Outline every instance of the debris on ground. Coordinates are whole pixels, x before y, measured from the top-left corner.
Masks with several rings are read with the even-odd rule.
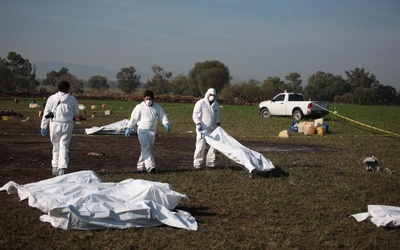
[[[17,112],[16,112],[12,109],[6,111],[2,110],[0,112],[0,117],[3,116],[9,117],[20,118],[24,116],[21,113]]]
[[[364,164],[365,164],[366,170],[374,172],[379,171],[378,160],[375,156],[372,155],[371,157],[368,157],[363,160]]]
[[[30,119],[29,115],[26,119],[21,120],[21,122],[25,122],[29,120]]]
[[[278,136],[281,138],[289,138],[289,134],[287,130],[284,130],[280,132]]]
[[[91,156],[106,156],[106,153],[103,152],[99,153],[94,152],[90,152],[86,155]]]
[[[389,174],[394,174],[395,172],[394,171],[389,169],[390,168],[385,168],[385,171]]]

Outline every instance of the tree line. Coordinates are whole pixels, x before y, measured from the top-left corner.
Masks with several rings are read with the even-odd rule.
[[[124,95],[130,95],[147,88],[158,95],[176,95],[201,97],[209,87],[215,88],[219,94],[217,98],[225,103],[234,104],[245,104],[255,103],[272,98],[283,91],[303,93],[307,99],[318,100],[340,103],[348,103],[370,105],[400,105],[400,93],[393,86],[381,84],[374,75],[362,68],[356,68],[345,72],[345,77],[326,72],[318,71],[309,77],[307,85],[303,88],[301,76],[298,72],[289,73],[284,79],[274,76],[267,77],[263,82],[252,79],[242,82],[233,83],[228,67],[216,60],[197,62],[187,75],[181,74],[175,76],[170,72],[157,65],[152,66],[153,76],[145,82],[141,82],[141,76],[137,74],[136,68],[132,66],[123,67],[116,75],[117,86]],[[19,54],[15,52],[10,52],[6,58],[0,58],[0,93],[5,94],[48,94],[54,92],[57,81],[68,80],[71,84],[71,92],[77,94],[84,94],[85,83],[92,93],[103,95],[110,94],[110,82],[106,77],[98,75],[92,76],[87,80],[81,79],[69,72],[67,68],[62,68],[58,71],[52,71],[46,74],[46,79],[36,80],[36,67],[30,63],[29,59],[25,59]]]

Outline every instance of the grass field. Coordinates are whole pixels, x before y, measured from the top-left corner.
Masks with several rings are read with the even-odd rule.
[[[329,125],[331,135],[346,136],[353,136],[394,135],[373,129],[376,128],[397,134],[400,134],[400,128],[399,124],[400,116],[400,107],[330,104],[331,113],[325,117],[325,123]],[[221,105],[221,119],[224,127],[232,136],[248,139],[254,138],[275,137],[281,130],[288,129],[293,121],[290,117],[275,117],[271,119],[262,119],[258,114],[258,107],[254,106],[245,106]],[[93,124],[97,126],[128,118],[137,102],[119,101],[85,100],[79,100],[79,103],[85,105],[89,119],[84,125],[87,127]],[[178,135],[193,129],[193,123],[191,117],[192,110],[194,104],[186,103],[161,103],[167,114],[174,128],[171,132]],[[29,99],[19,99],[18,109],[16,111],[23,113],[25,117],[28,116],[37,116],[38,110],[42,110],[41,108],[29,109],[29,103],[35,101],[40,105],[45,101],[38,99]],[[0,108],[6,110],[15,107],[12,97],[6,99],[1,99]],[[104,110],[111,110],[112,115],[108,116],[104,114]],[[96,109],[91,109],[92,104],[96,106]],[[333,111],[337,111],[338,115],[333,114]],[[106,108],[101,108],[104,103]],[[358,122],[357,124],[350,120]]]
[[[400,206],[400,157],[400,107],[366,106],[330,104],[331,111],[337,111],[340,116],[329,114],[323,121],[329,125],[330,133],[322,136],[291,133],[289,138],[278,138],[278,132],[290,128],[292,118],[273,117],[267,119],[260,117],[256,106],[240,106],[222,105],[221,110],[222,127],[231,135],[243,144],[272,146],[282,150],[263,152],[264,156],[272,161],[279,171],[269,177],[248,178],[247,174],[222,155],[217,158],[219,170],[189,171],[171,172],[153,175],[127,176],[114,171],[115,166],[108,166],[111,173],[102,175],[104,181],[118,182],[128,178],[140,178],[169,183],[179,192],[189,195],[190,201],[182,201],[178,209],[190,211],[199,223],[199,231],[189,231],[167,227],[145,228],[134,228],[123,230],[85,231],[62,231],[39,221],[40,211],[26,206],[1,202],[0,213],[0,249],[202,249],[398,249],[400,244],[400,230],[379,228],[370,222],[357,223],[350,215],[367,211],[368,204]],[[88,121],[75,126],[79,128],[102,125],[128,118],[136,102],[87,100],[79,100],[87,109]],[[168,114],[172,129],[169,135],[172,143],[175,136],[193,138],[190,132],[195,129],[191,117],[193,104],[171,103],[160,103]],[[21,99],[17,107],[12,100],[2,98],[0,102],[1,109],[13,108],[25,116],[37,117],[38,109],[28,109],[29,99]],[[379,160],[381,171],[371,172],[364,170],[363,159],[374,154]],[[113,111],[110,116],[104,114],[105,108]],[[304,147],[315,150],[289,150]],[[91,110],[90,105],[96,105],[97,109]],[[159,128],[161,136],[166,132]],[[386,172],[387,167],[393,174]]]

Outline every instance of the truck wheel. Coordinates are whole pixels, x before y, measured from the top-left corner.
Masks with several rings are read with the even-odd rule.
[[[297,121],[301,121],[302,117],[303,119],[303,114],[301,110],[294,110],[292,115],[293,119]]]
[[[269,110],[267,108],[263,108],[265,109],[262,109],[261,114],[264,118],[269,118],[271,116]]]

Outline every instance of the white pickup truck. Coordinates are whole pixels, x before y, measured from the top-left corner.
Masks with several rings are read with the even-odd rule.
[[[259,104],[259,114],[266,118],[273,116],[292,116],[294,120],[300,121],[304,117],[314,117],[312,118],[322,117],[330,112],[328,110],[329,106],[328,102],[318,101],[306,101],[303,94],[295,93],[291,93],[285,92],[277,95],[271,100],[264,101]]]

